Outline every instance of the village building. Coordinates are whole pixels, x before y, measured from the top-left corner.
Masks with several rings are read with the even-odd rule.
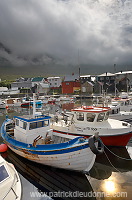
[[[81,93],[84,95],[91,95],[93,92],[94,87],[94,83],[87,81],[85,83],[81,84]]]
[[[49,82],[50,86],[50,88],[54,89],[59,88],[60,88],[62,83],[62,79],[59,77],[48,77],[47,80]]]
[[[102,92],[100,93],[107,92],[105,93],[112,92],[114,91],[115,84],[115,81],[116,75],[112,73],[108,72],[104,73],[100,75],[99,74],[96,78],[97,83],[96,85],[98,84],[100,89],[98,89]]]
[[[33,77],[31,81],[32,83],[32,87],[34,87],[34,86],[39,84],[40,83],[45,83],[43,82],[47,81],[47,79],[43,77],[34,77],[34,79]]]
[[[26,78],[20,77],[22,78],[16,79],[16,82],[11,83],[11,89],[14,90],[23,89],[21,88],[30,89],[32,87],[31,78]]]
[[[38,83],[36,91],[36,94],[37,92],[40,96],[42,94],[43,95],[47,95],[50,90],[50,86],[49,86],[48,82],[44,82],[46,83]]]
[[[64,77],[64,81],[62,81],[62,94],[73,94],[78,92],[79,93],[81,88],[80,79],[79,81],[79,76],[77,75],[71,75],[73,76],[68,76]]]
[[[116,74],[116,84],[118,88],[120,91],[124,91],[129,92],[131,90],[132,86],[132,71],[121,71],[117,73]]]

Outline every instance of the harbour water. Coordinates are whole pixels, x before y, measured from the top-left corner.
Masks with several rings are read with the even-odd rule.
[[[105,152],[101,155],[97,156],[95,163],[93,167],[88,174],[64,170],[38,164],[27,160],[17,155],[10,150],[2,154],[5,159],[13,164],[17,170],[20,176],[22,184],[22,200],[62,199],[80,199],[103,200],[131,200],[132,176],[132,141],[131,139],[126,147],[113,147],[105,148]],[[26,108],[12,107],[7,110],[0,110],[0,126],[8,113],[9,118],[15,115],[21,115],[29,113],[33,111]],[[72,106],[77,106],[81,103],[76,101],[76,105],[72,104],[54,105],[50,105],[49,109],[52,114],[57,109],[62,109],[72,108]],[[83,102],[83,104],[90,104],[90,102]],[[0,138],[0,143],[2,143],[2,138]]]

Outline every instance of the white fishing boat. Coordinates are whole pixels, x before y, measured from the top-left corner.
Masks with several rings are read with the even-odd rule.
[[[60,99],[60,101],[74,101],[75,99],[75,97],[66,96],[62,96],[58,99]]]
[[[125,96],[117,97],[116,97],[110,101],[113,103],[114,101],[118,102],[118,103],[120,107],[120,111],[131,112],[132,112],[132,99],[127,96],[123,95]]]
[[[59,133],[63,135],[67,135],[82,136],[89,137],[97,132],[98,132],[99,135],[104,144],[108,146],[126,146],[128,142],[132,136],[132,125],[126,122],[118,121],[120,120],[110,119],[109,116],[109,111],[112,110],[108,107],[103,107],[87,106],[83,106],[70,110],[72,111],[67,114],[68,113],[63,113],[63,117],[60,113],[53,118],[51,127],[52,127],[54,132]]]
[[[62,168],[70,170],[83,171],[89,171],[92,167],[95,161],[96,154],[102,153],[103,149],[103,145],[97,136],[93,136],[89,139],[82,137],[78,137],[56,133],[50,128],[50,116],[37,115],[33,114],[31,117],[31,115],[19,117],[15,116],[13,120],[7,118],[3,123],[1,129],[1,135],[4,141],[10,149],[19,155],[28,159],[35,162],[59,168]]]
[[[5,109],[6,107],[5,101],[1,99],[0,100],[0,109]]]
[[[128,111],[122,111],[122,109],[119,102],[117,101],[112,101],[111,104],[108,105],[111,109],[109,113],[110,113],[109,118],[114,119],[125,121],[130,122],[128,123],[132,122],[132,112]]]
[[[3,200],[20,200],[21,198],[21,182],[18,174],[14,167],[11,163],[9,163],[3,159],[3,158],[0,154],[0,199]]]
[[[6,106],[10,106],[8,107],[12,106],[10,107],[19,106],[21,105],[21,98],[12,98],[8,97],[10,98],[5,99],[5,102]]]
[[[33,106],[34,101],[32,101],[34,100],[29,97],[25,97],[22,99],[21,106],[22,107],[28,107]],[[38,101],[35,101],[36,106],[41,106],[43,102],[40,100],[36,100]]]

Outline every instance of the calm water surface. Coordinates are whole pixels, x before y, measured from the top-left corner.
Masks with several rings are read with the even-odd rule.
[[[96,161],[93,167],[88,174],[86,174],[53,168],[48,166],[41,165],[27,160],[17,155],[10,150],[9,151],[1,155],[9,162],[13,163],[19,174],[21,179],[22,185],[22,200],[62,199],[80,199],[103,200],[132,200],[131,189],[132,191],[132,141],[130,140],[127,147],[117,147],[119,148],[113,147],[105,148],[104,154],[97,156]],[[4,110],[0,110],[0,125],[1,125],[7,113],[10,117],[16,115],[30,114],[33,111],[26,108],[15,107],[17,108],[10,108],[6,111]],[[52,114],[57,108],[62,109],[70,109],[74,106],[78,106],[81,102],[76,102],[76,104],[64,104],[58,107],[57,105],[51,105],[47,110],[49,109]],[[85,101],[83,104],[87,105],[91,103]],[[0,136],[0,142],[2,142],[2,138]],[[49,195],[50,197],[46,196]]]

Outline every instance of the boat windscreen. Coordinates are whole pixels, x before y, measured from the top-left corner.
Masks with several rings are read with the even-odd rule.
[[[104,119],[105,113],[101,113],[98,115],[97,122],[102,122]]]
[[[1,165],[0,168],[0,183],[7,179],[9,176],[9,175],[4,165]]]

